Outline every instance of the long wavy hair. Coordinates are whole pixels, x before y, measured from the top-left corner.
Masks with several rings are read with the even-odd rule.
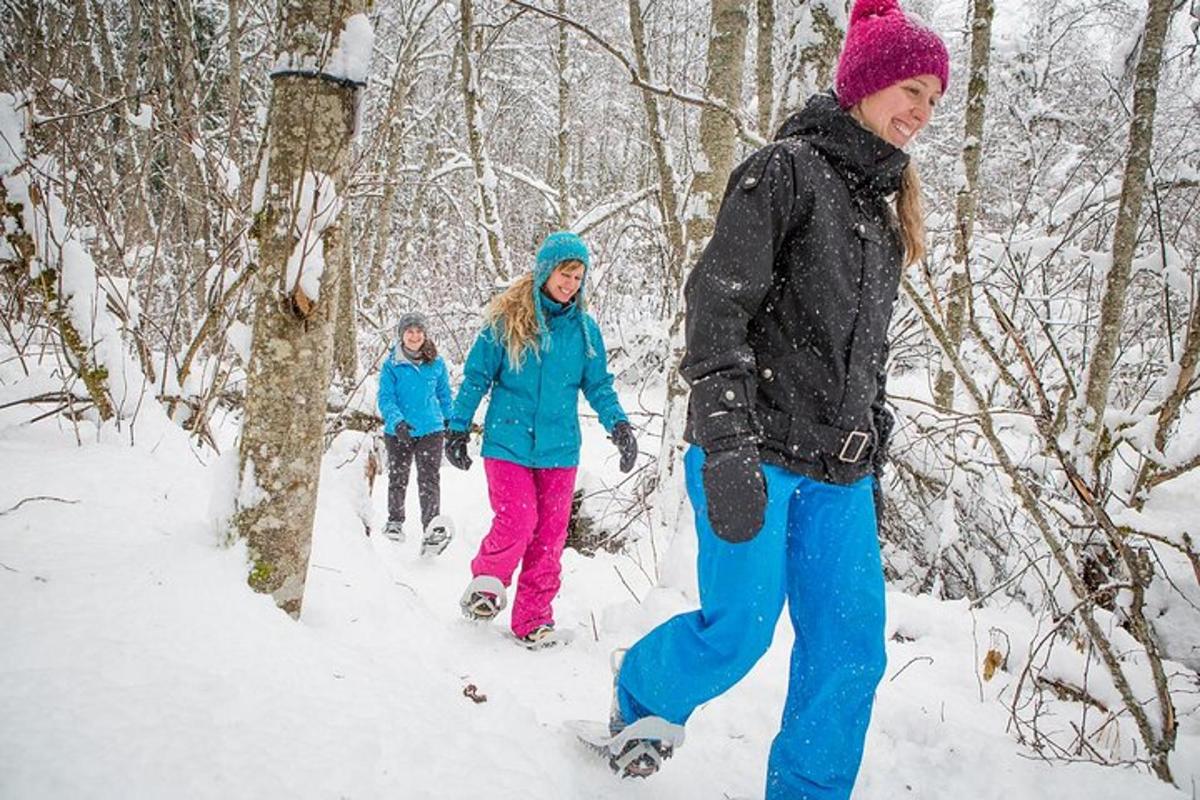
[[[895,197],[895,209],[899,221],[901,236],[904,248],[904,265],[908,266],[922,259],[926,253],[926,233],[923,206],[921,196],[921,179],[914,163],[911,159],[902,172],[900,188]]]
[[[515,370],[520,370],[527,351],[532,349],[535,354],[539,351],[540,333],[536,316],[534,278],[532,273],[526,273],[490,301],[484,312],[484,319],[506,350],[510,366]]]

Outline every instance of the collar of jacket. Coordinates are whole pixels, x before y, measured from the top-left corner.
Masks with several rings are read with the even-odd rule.
[[[566,304],[559,303],[547,295],[545,292],[539,291],[538,297],[544,313],[547,318],[567,315],[578,308],[574,298]]]
[[[401,342],[398,340],[393,342],[391,358],[394,364],[407,364],[419,368],[424,360],[415,360],[409,356],[408,352]]]
[[[802,138],[826,157],[847,183],[853,195],[862,193],[876,196],[888,196],[900,188],[901,175],[909,160],[909,156],[861,125],[847,112],[841,109],[834,94],[830,91],[812,96],[802,110],[789,117],[780,128],[775,137],[776,141],[794,137]]]

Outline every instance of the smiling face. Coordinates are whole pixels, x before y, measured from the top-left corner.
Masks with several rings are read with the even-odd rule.
[[[566,261],[558,265],[552,272],[544,284],[543,289],[547,296],[561,304],[566,304],[577,294],[584,278],[585,268],[580,261]]]
[[[904,148],[931,119],[935,107],[941,98],[942,83],[938,77],[926,74],[904,79],[865,97],[851,111],[852,115],[873,132],[897,148]]]
[[[419,327],[412,326],[405,329],[403,333],[403,344],[405,348],[412,352],[419,351],[425,341],[426,336],[424,330]]]

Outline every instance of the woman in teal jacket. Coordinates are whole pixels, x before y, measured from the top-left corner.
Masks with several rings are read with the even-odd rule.
[[[451,409],[451,397],[447,369],[426,331],[426,320],[420,313],[409,313],[401,317],[396,326],[396,340],[380,371],[377,401],[383,421],[389,468],[389,517],[385,533],[388,538],[398,542],[404,541],[405,495],[412,463],[416,461],[418,490],[423,530],[428,538],[430,522],[440,514],[440,466],[445,425]]]
[[[467,433],[480,402],[490,392],[490,401],[484,424],[482,453],[494,520],[471,566],[474,577],[461,600],[466,616],[489,620],[505,606],[505,592],[519,563],[521,568],[512,615],[512,632],[530,648],[554,644],[552,602],[560,584],[560,558],[565,541],[581,441],[577,400],[581,391],[620,451],[622,472],[631,470],[638,451],[634,435],[613,389],[599,326],[586,310],[583,284],[590,257],[585,243],[574,233],[555,232],[546,239],[538,253],[535,269],[494,298],[485,313],[487,324],[471,348],[449,423],[447,458],[456,468],[468,470]]]

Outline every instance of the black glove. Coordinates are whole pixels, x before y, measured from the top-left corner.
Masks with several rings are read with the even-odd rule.
[[[620,421],[614,426],[610,438],[619,450],[620,456],[619,468],[621,472],[626,473],[630,472],[634,465],[638,454],[638,447],[631,424],[626,421]]]
[[[411,438],[411,428],[408,423],[404,421],[401,421],[395,426],[394,437],[401,442],[408,442]]]
[[[469,434],[465,431],[448,431],[446,435],[445,448],[446,457],[450,464],[456,468],[465,471],[470,468],[472,461],[468,453],[468,442]]]
[[[748,444],[734,449],[707,453],[702,473],[709,519],[716,535],[730,543],[750,541],[762,528],[766,504],[766,490],[757,447]]]

